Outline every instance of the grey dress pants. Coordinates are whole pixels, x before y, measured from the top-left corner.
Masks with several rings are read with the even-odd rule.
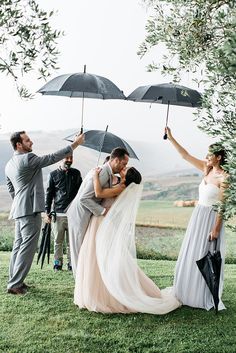
[[[56,221],[51,223],[52,227],[52,232],[54,236],[54,260],[58,260],[60,263],[60,265],[63,265],[63,244],[65,239],[66,241],[66,246],[67,262],[70,266],[71,264],[70,249],[69,244],[68,223],[67,217],[65,213],[65,216],[58,216],[57,214]]]
[[[36,250],[41,229],[41,213],[37,213],[32,215],[22,217],[15,219],[15,238],[12,251],[9,269],[9,279],[7,288],[19,288],[22,286],[25,279],[31,267]]]

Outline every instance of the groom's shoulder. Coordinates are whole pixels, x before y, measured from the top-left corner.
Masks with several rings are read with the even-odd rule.
[[[101,166],[100,176],[101,175],[107,175],[108,173],[108,176],[110,172],[110,168],[108,164],[107,163]]]
[[[104,165],[98,167],[102,169],[101,170],[99,174],[101,177],[101,175],[105,175],[109,174],[109,168],[108,166],[104,164]],[[92,168],[87,174],[84,179],[84,181],[88,180],[93,179],[94,171],[95,173],[95,168]]]

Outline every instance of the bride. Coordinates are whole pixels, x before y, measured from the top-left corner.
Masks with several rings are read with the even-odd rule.
[[[146,276],[137,263],[135,241],[135,223],[136,215],[142,191],[141,180],[141,175],[135,168],[131,167],[124,170],[121,174],[121,182],[112,188],[102,189],[99,180],[99,168],[95,170],[94,177],[94,186],[96,197],[103,198],[103,203],[104,207],[111,207],[107,215],[98,217],[92,216],[80,250],[75,280],[74,303],[81,308],[86,308],[90,311],[106,313],[129,313],[140,312],[154,314],[165,314],[178,308],[181,304],[173,295],[170,289],[160,290],[150,278]]]

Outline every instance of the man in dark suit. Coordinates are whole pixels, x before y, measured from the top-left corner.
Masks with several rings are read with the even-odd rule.
[[[31,152],[33,143],[24,131],[13,133],[10,140],[12,144],[14,151],[13,157],[8,162],[5,169],[8,189],[13,199],[13,203],[11,209],[9,218],[15,219],[15,238],[11,257],[9,270],[8,293],[15,294],[25,294],[27,290],[27,286],[24,281],[31,267],[34,255],[36,251],[39,236],[41,228],[41,212],[45,212],[45,201],[43,185],[42,168],[46,167],[59,161],[72,153],[73,150],[83,143],[84,139],[84,135],[77,136],[74,142],[70,145],[54,153],[40,157]]]

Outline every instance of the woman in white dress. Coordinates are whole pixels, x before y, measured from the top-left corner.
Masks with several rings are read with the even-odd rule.
[[[204,176],[199,186],[199,201],[193,212],[187,228],[175,268],[174,289],[176,297],[185,305],[198,308],[209,310],[214,306],[213,298],[205,281],[197,266],[196,261],[200,259],[207,254],[208,250],[214,250],[215,242],[217,238],[217,249],[220,249],[222,257],[222,262],[219,294],[220,300],[218,310],[226,309],[221,299],[223,287],[223,279],[225,252],[224,229],[222,217],[213,209],[213,205],[222,200],[226,184],[225,183],[227,175],[222,167],[225,162],[226,154],[221,145],[217,143],[209,146],[209,150],[205,160],[200,160],[190,155],[173,137],[169,128],[165,130],[169,140],[184,159],[203,172]]]
[[[91,311],[106,313],[128,313],[141,312],[155,314],[165,314],[179,307],[180,303],[169,290],[160,290],[151,279],[147,277],[137,264],[135,241],[135,222],[137,210],[142,192],[141,175],[134,167],[127,168],[123,175],[120,184],[108,189],[102,189],[100,185],[98,176],[99,170],[96,170],[94,176],[94,185],[96,197],[103,198],[105,207],[111,206],[106,216],[92,217],[83,241],[79,255],[75,281],[74,302],[80,308],[85,308]]]

